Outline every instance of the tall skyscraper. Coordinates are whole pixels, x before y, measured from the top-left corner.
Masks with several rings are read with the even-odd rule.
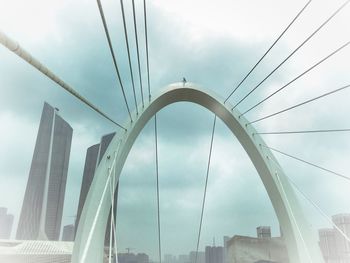
[[[64,226],[62,236],[62,241],[74,241],[74,234],[75,236],[74,229],[75,229],[73,224],[68,225]]]
[[[115,132],[113,133],[107,134],[103,136],[102,137],[101,139],[99,153],[98,158],[98,162],[99,164],[101,160],[107,149],[115,134]]]
[[[12,228],[14,217],[13,215],[7,213],[7,208],[3,207],[0,207],[0,239],[9,239],[11,235]]]
[[[22,240],[35,240],[39,239],[46,240],[59,240],[64,200],[72,136],[73,131],[71,127],[58,113],[58,111],[45,102],[43,109],[38,133],[24,198],[17,231],[16,238]]]
[[[100,144],[95,144],[87,149],[84,168],[83,174],[82,185],[81,185],[79,201],[76,220],[75,224],[75,228],[77,228],[81,215],[83,206],[84,204],[93,179],[97,163],[98,154],[99,152]]]
[[[86,200],[87,195],[94,177],[95,171],[103,156],[107,149],[115,134],[116,133],[111,133],[109,134],[103,135],[99,144],[95,144],[88,148],[85,161],[83,176],[82,184],[80,193],[79,202],[76,221],[75,226],[76,227],[75,231],[77,230],[78,224],[81,216],[82,210]],[[107,227],[106,238],[106,243],[110,242],[109,241],[109,227]],[[116,190],[115,203],[117,199],[117,192]],[[110,223],[110,217],[108,221]]]

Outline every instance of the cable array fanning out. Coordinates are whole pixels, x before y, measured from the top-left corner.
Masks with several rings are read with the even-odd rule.
[[[0,42],[10,50],[19,56],[55,82],[60,86],[106,119],[112,122],[122,129],[127,132],[126,128],[115,121],[104,113],[93,104],[57,76],[23,49],[15,42],[10,39],[4,34],[0,32]],[[253,93],[295,54],[305,45],[341,11],[347,6],[350,0],[347,0],[337,9],[300,44],[285,58],[266,76],[246,94],[234,104],[231,110],[235,109]],[[117,61],[117,57],[112,42],[102,5],[101,0],[97,0],[98,7],[117,79],[131,123],[133,123],[132,106],[130,108],[125,90],[120,67]],[[309,0],[294,17],[272,44],[236,86],[224,101],[225,104],[252,74],[266,57],[292,26],[301,16],[313,0]],[[159,262],[162,262],[161,226],[160,209],[159,170],[158,136],[157,114],[154,118],[155,151],[156,179],[156,187],[158,246]],[[134,0],[132,0],[132,17],[135,42],[138,73],[142,111],[145,107],[143,84],[146,80],[142,76],[143,63],[140,50],[141,48],[139,38],[138,22],[136,9]],[[339,52],[350,45],[350,40],[339,47],[331,53],[298,75],[281,87],[239,115],[239,117],[243,116],[257,107],[296,81],[301,78]],[[201,209],[201,213],[196,248],[196,254],[195,263],[198,263],[198,254],[204,214],[210,168],[212,156],[213,145],[216,128],[217,115],[215,115],[212,127],[209,153],[206,172],[204,191]],[[125,41],[127,52],[131,83],[136,114],[136,118],[140,117],[136,92],[132,58],[130,48],[130,44],[123,0],[120,0],[121,10]],[[246,127],[254,123],[270,118],[346,89],[350,87],[350,85],[347,85],[318,96],[252,121],[245,123]],[[146,0],[143,0],[143,21],[145,37],[145,46],[147,77],[147,83],[149,102],[151,102],[151,89],[149,56],[147,12]],[[324,171],[350,181],[350,177],[284,152],[266,145],[261,145],[262,147],[299,161]],[[350,129],[342,129],[307,130],[291,131],[255,132],[255,134],[297,134],[316,133],[339,132],[349,132]],[[116,223],[113,215],[111,221],[110,229],[111,235],[109,256],[111,261],[112,256],[113,236],[115,239]],[[114,201],[115,189],[115,178],[111,177],[109,183],[112,207],[112,215],[115,207]],[[291,179],[287,177],[292,184],[299,192],[303,193]],[[107,176],[112,176],[113,170],[111,170]],[[348,242],[350,239],[342,232]],[[305,198],[315,205],[308,197]],[[116,238],[113,243],[116,247]],[[323,213],[321,209],[316,205],[317,208]],[[115,164],[116,159],[112,160]]]

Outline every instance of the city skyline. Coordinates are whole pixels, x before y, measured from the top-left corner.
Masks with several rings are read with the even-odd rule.
[[[251,68],[306,1],[281,2],[272,0],[265,4],[258,1],[247,3],[223,0],[217,4],[209,1],[157,1],[149,1],[150,57],[152,92],[159,92],[166,84],[181,81],[184,76],[189,82],[195,82],[225,97]],[[57,88],[56,84],[43,77],[4,48],[0,46],[0,70],[1,74],[0,121],[4,127],[0,133],[0,180],[7,183],[0,185],[0,206],[6,206],[15,217],[14,226],[17,226],[33,150],[42,101],[48,101],[59,108],[61,113],[74,129],[71,157],[62,225],[72,224],[78,206],[86,149],[100,140],[101,135],[115,131],[115,127]],[[96,4],[89,1],[53,1],[49,3],[37,0],[28,3],[15,0],[8,3],[3,1],[0,13],[0,23],[5,31],[32,53],[114,118],[122,123],[128,118],[121,95],[116,86],[113,68]],[[201,107],[180,103],[158,112],[159,134],[161,205],[164,252],[171,251],[178,253],[189,247],[195,248],[209,147],[212,115]],[[245,152],[222,123],[218,122],[217,132],[214,139],[213,157],[209,180],[208,197],[200,246],[211,241],[214,232],[219,236],[234,234],[253,235],[256,224],[271,225],[274,232],[278,233],[278,222],[266,192]],[[118,215],[120,244],[122,248],[135,244],[155,258],[157,253],[155,194],[154,141],[153,127],[151,122],[142,132],[129,157],[122,174]],[[270,135],[263,136],[267,144],[342,174],[347,174],[350,169],[347,161],[350,151],[347,133],[328,134]],[[350,15],[347,7],[285,66],[238,109],[243,111],[284,84],[337,47],[346,40]],[[247,117],[250,121],[347,84],[349,51],[345,50],[299,81],[285,92]],[[260,123],[256,127],[260,132],[339,128],[345,128],[350,110],[347,102],[350,95],[347,91],[303,108]],[[276,153],[276,157],[286,172],[296,183],[328,216],[348,212],[348,184],[335,177]],[[267,74],[344,1],[313,2],[272,53],[231,100],[236,102]],[[118,2],[103,1],[118,59],[125,65],[124,39],[119,34],[122,30]],[[332,226],[298,194],[308,219],[315,229]],[[127,66],[122,66],[121,72],[126,89],[126,96],[131,102],[132,92]],[[83,8],[85,16],[75,17]],[[130,15],[131,9],[128,3],[125,11]],[[139,91],[136,97],[140,103]]]

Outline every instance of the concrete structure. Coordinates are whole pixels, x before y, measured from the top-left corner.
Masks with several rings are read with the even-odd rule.
[[[72,136],[72,129],[69,124],[60,117],[56,109],[55,109],[45,102],[42,114],[30,171],[21,212],[17,232],[16,238],[20,240],[34,240],[38,239],[47,240],[58,240],[60,235],[63,207],[70,153]]]
[[[111,206],[110,186],[116,188],[121,171],[131,148],[140,132],[149,120],[160,110],[168,105],[176,102],[185,101],[202,105],[217,115],[227,126],[236,137],[249,156],[257,171],[267,191],[282,229],[291,263],[309,262],[316,263],[324,262],[317,241],[316,234],[304,217],[297,198],[291,185],[278,162],[270,150],[262,146],[266,145],[254,128],[240,112],[229,103],[223,103],[224,99],[209,91],[189,83],[177,83],[167,87],[159,95],[153,96],[151,101],[147,102],[142,112],[137,115],[133,113],[133,121],[125,124],[127,130],[116,135],[111,142],[98,167],[84,206],[77,233],[72,262],[77,263],[97,262],[103,258],[104,252],[104,240],[108,217]]]
[[[206,246],[205,249],[205,263],[224,263],[224,247],[220,246]]]
[[[70,263],[72,254],[73,246],[73,242],[42,241],[10,241],[0,240],[0,262],[3,263]]]
[[[235,236],[231,239],[227,241],[227,262],[232,263],[270,262],[274,262],[285,263],[289,262],[287,249],[286,248],[283,237],[271,237],[271,226],[260,226],[256,228],[257,234],[256,238],[252,237],[242,236]]]
[[[72,224],[64,226],[62,236],[62,241],[66,241],[70,242],[74,241],[75,230],[75,226]]]
[[[11,235],[14,218],[15,217],[11,214],[8,214],[7,212],[7,208],[3,207],[0,207],[0,239],[9,239]]]
[[[279,238],[258,238],[243,236],[235,236],[228,242],[228,262],[233,263],[241,263],[264,262],[269,262],[288,263],[288,253],[285,245],[283,239]]]
[[[344,236],[335,228],[326,228],[324,229],[320,229],[319,232],[320,245],[323,255],[324,259],[326,263],[346,263],[350,262],[350,242],[346,240]],[[335,225],[340,229],[348,236],[350,236],[350,214],[339,214],[333,216],[332,219]]]
[[[270,226],[261,226],[257,227],[257,238],[262,239],[270,239],[271,237],[271,230]]]

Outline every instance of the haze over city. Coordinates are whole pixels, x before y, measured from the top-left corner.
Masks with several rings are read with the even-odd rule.
[[[228,96],[306,3],[300,0],[284,2],[273,0],[259,1],[147,0],[150,79],[152,95],[161,92],[170,83],[194,83],[201,88],[210,90],[224,99]],[[44,102],[58,109],[58,113],[73,129],[61,228],[75,223],[87,149],[100,141],[103,135],[122,130],[96,113],[7,49],[1,45],[0,50],[0,197],[0,207],[6,207],[14,217],[11,239],[15,238],[27,183]],[[106,113],[123,126],[130,121],[117,79],[96,1],[79,0],[47,1],[0,0],[0,29]],[[162,109],[157,115],[158,161],[162,254],[187,254],[196,249],[211,139],[214,114],[201,106],[186,102],[179,102]],[[201,252],[215,240],[221,247],[223,236],[256,236],[256,226],[271,226],[272,236],[280,236],[280,226],[267,192],[253,164],[237,139],[221,120],[217,119],[213,143],[202,229],[199,247]],[[152,118],[142,131],[132,148],[121,174],[118,195],[117,224],[117,237],[119,252],[126,252],[128,247],[148,254],[152,260],[158,261],[156,170],[154,122]],[[350,40],[350,6],[346,6],[337,15],[254,92],[236,108],[241,112],[245,111]],[[276,95],[245,115],[248,121],[252,121],[349,84],[350,47],[342,50]],[[333,133],[267,134],[261,135],[267,145],[340,174],[349,175],[350,140],[348,132]],[[350,128],[348,117],[350,113],[350,89],[345,89],[328,97],[253,124],[258,132],[297,131]],[[273,152],[285,173],[328,216],[349,213],[349,181],[288,157],[277,152]],[[344,1],[312,1],[294,24],[228,101],[234,105],[265,77],[339,7]],[[102,4],[128,100],[133,109],[133,96],[119,0],[104,0]],[[314,230],[334,227],[300,193],[296,193],[306,217]],[[136,87],[136,100],[141,103],[138,79],[131,1],[124,1]],[[140,49],[142,81],[145,89],[147,85],[143,17],[143,1],[135,0]]]

